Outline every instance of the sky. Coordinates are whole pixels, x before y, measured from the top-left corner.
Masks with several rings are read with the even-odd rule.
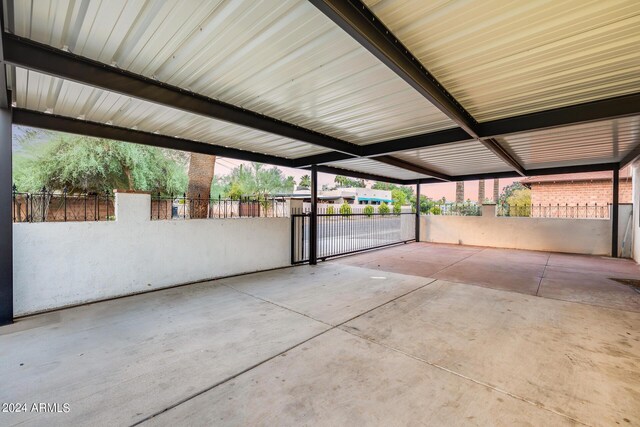
[[[425,184],[421,185],[421,193],[433,199],[439,199],[443,197],[451,201],[455,200],[455,183]],[[246,165],[250,162],[246,162],[223,157],[217,157],[216,161],[215,170],[215,175],[227,175],[236,167],[242,164]],[[467,181],[465,184],[465,200],[478,201],[478,181]],[[297,169],[277,166],[287,176],[293,176],[297,184],[303,175],[309,174],[308,170]],[[336,175],[323,173],[319,173],[318,176],[320,189],[325,184],[332,186]],[[19,149],[19,145],[16,140],[24,133],[22,127],[13,126],[13,142],[14,152]],[[493,180],[485,180],[485,195],[490,198],[493,191]],[[518,179],[500,179],[500,191],[506,186],[518,180]],[[373,185],[373,181],[366,181],[367,186]],[[375,174],[375,170],[370,172]]]

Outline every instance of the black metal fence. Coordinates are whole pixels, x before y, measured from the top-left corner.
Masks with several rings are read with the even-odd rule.
[[[497,215],[504,217],[528,217],[545,218],[590,219],[609,219],[609,204],[596,204],[590,205],[568,204],[544,205],[540,204],[536,205],[529,204],[515,205],[502,204],[497,206]]]
[[[45,190],[35,193],[17,192],[14,186],[12,198],[12,214],[13,222],[60,222],[83,221],[108,221],[115,220],[114,197],[110,193],[100,194],[67,194],[67,192],[53,192]]]
[[[442,203],[436,204],[430,207],[427,212],[427,215],[438,215],[461,216],[482,216],[482,206],[475,203],[465,202],[463,203]]]
[[[329,213],[325,210],[319,210],[317,217],[318,221],[318,232],[317,255],[319,260],[407,242],[415,240],[415,214],[410,212],[381,214],[377,213],[344,213]],[[309,238],[310,216],[309,212],[299,211],[292,213],[291,232],[292,240],[291,261],[293,265],[309,261]]]
[[[170,196],[163,196],[159,195],[152,197],[150,217],[152,220],[203,219],[254,217],[289,217],[286,199],[275,197],[245,197],[236,199],[226,198],[189,198],[184,194],[178,197]]]

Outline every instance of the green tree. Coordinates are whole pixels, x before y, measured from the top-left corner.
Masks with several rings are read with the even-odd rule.
[[[187,181],[185,165],[168,155],[160,148],[128,143],[106,139],[47,132],[31,132],[18,139],[18,149],[13,162],[13,179],[19,191],[35,192],[45,187],[50,190],[57,191],[65,189],[70,193],[85,192],[106,192],[115,189],[125,189],[143,191],[180,194],[186,191]]]
[[[441,204],[442,200],[437,202],[431,199],[424,195],[420,195],[420,214],[427,214],[432,208],[437,203]],[[416,199],[414,195],[410,200],[412,208],[414,212],[416,208]]]
[[[507,199],[517,190],[522,190],[529,189],[523,185],[519,182],[515,182],[503,188],[503,190],[499,197],[498,203],[502,205],[506,204],[507,203]]]
[[[442,211],[440,206],[436,205],[433,205],[428,211],[430,214],[435,215],[441,215]]]
[[[506,200],[507,205],[515,205],[522,206],[531,204],[531,190],[527,188],[520,188],[522,189],[517,189],[512,192],[510,196]]]
[[[398,188],[398,186],[394,184],[378,181],[377,181],[370,187],[373,189],[390,191],[394,189]]]
[[[305,175],[301,177],[299,185],[300,188],[309,189],[311,186],[311,179],[309,175]]]
[[[399,215],[402,211],[402,206],[399,202],[395,202],[393,205],[393,213],[397,215]]]
[[[406,186],[399,186],[395,184],[388,183],[377,181],[370,187],[373,189],[391,191],[392,193],[392,198],[396,201],[396,197],[393,196],[394,190],[398,190],[405,194],[405,198],[402,202],[403,205],[414,196],[414,191],[412,187]],[[394,194],[398,194],[397,192]]]
[[[389,206],[384,202],[383,202],[379,205],[378,209],[378,213],[382,215],[384,215],[389,214],[390,210]]]
[[[334,215],[335,211],[333,206],[328,206],[326,212],[326,214],[330,215]]]
[[[394,204],[398,204],[402,206],[407,204],[408,197],[409,198],[405,192],[399,188],[394,188],[396,189],[391,190],[391,193]]]
[[[342,204],[339,211],[341,215],[345,216],[350,215],[352,214],[352,210],[351,206],[347,203],[346,202]]]
[[[369,217],[370,217],[374,214],[374,210],[373,206],[369,205],[366,205],[363,211],[363,213]]]
[[[363,179],[352,179],[341,175],[337,175],[334,180],[338,187],[349,188],[365,188],[365,183]]]
[[[267,168],[264,164],[253,162],[249,166],[241,165],[233,169],[228,175],[216,177],[212,186],[212,197],[217,198],[218,196],[234,198],[239,198],[245,196],[262,196],[280,193],[291,193],[295,185],[294,177],[290,176],[285,177],[282,171],[276,167]]]

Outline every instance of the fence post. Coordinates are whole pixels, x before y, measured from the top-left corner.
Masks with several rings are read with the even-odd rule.
[[[612,209],[612,213],[611,217],[612,223],[612,236],[611,257],[618,257],[618,228],[619,206],[619,171],[616,167],[613,171],[613,188]]]
[[[63,199],[64,217],[64,222],[68,221],[67,220],[67,189],[65,186],[63,189]]]
[[[44,187],[42,188],[41,207],[41,212],[42,222],[45,222],[46,217],[45,213],[45,209],[46,191],[46,187]]]
[[[17,188],[15,184],[13,184],[12,187],[12,210],[13,222],[16,222],[16,198]],[[19,221],[20,212],[18,209],[18,223]]]
[[[309,242],[309,265],[317,265],[317,242],[318,238],[317,231],[317,189],[318,185],[317,178],[317,165],[313,164],[311,168],[311,208]]]
[[[417,181],[416,188],[416,209],[415,216],[416,214],[415,221],[415,241],[418,242],[420,241],[420,206],[421,208],[420,199],[420,181]]]

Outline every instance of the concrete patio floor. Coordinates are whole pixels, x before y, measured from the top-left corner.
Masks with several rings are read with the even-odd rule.
[[[417,243],[399,246],[309,266],[295,267],[185,286],[29,317],[0,329],[0,397],[2,402],[69,403],[69,413],[0,413],[0,424],[95,425],[410,425],[638,425],[640,417],[640,293],[609,278],[640,278],[640,267],[631,261],[583,256]]]
[[[640,266],[631,260],[605,257],[532,251],[439,244],[418,243],[393,247],[385,250],[368,252],[334,260],[339,263],[386,271],[445,280],[548,298],[594,305],[630,311],[640,312],[640,294],[627,285],[612,279],[640,279]]]

